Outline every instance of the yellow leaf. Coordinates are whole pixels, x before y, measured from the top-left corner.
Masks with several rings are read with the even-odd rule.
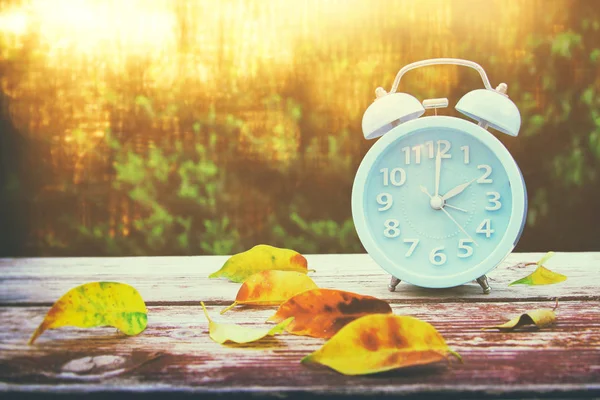
[[[556,320],[556,315],[552,309],[537,309],[532,311],[531,311],[514,318],[507,322],[501,325],[482,328],[483,330],[496,329],[506,331],[511,331],[527,325],[534,325],[538,328],[542,328],[553,324]]]
[[[290,316],[295,317],[294,321],[286,329],[289,333],[322,338],[330,338],[344,326],[350,322],[368,314],[381,314],[392,313],[391,308],[387,302],[371,296],[366,296],[344,291],[331,289],[313,289],[301,293],[291,298],[282,304],[274,315],[267,320],[271,322],[279,322]]]
[[[272,328],[258,328],[239,326],[241,325],[216,323],[210,318],[203,302],[201,303],[204,313],[209,323],[209,335],[213,341],[222,344],[228,341],[240,344],[254,342],[259,340],[267,336],[273,336],[276,334],[283,333],[287,325],[292,322],[293,318],[289,318]]]
[[[460,356],[449,348],[442,337],[433,326],[428,323],[409,316],[398,316],[390,314],[371,314],[352,321],[344,327],[318,350],[302,359],[302,363],[318,363],[329,367],[345,375],[357,375],[370,374],[410,366],[427,364],[447,359],[450,353],[460,359]]]
[[[221,311],[222,314],[239,304],[254,305],[278,305],[286,301],[290,298],[305,291],[317,288],[317,285],[306,275],[298,272],[290,271],[267,270],[255,274],[251,276],[243,283],[238,292],[235,300],[233,304]]]
[[[543,264],[551,258],[554,254],[554,252],[549,252],[536,263],[537,267],[535,271],[529,275],[525,277],[515,281],[509,284],[509,286],[520,284],[531,285],[545,285],[558,283],[566,280],[568,278],[566,276],[552,271],[544,267]]]
[[[72,326],[84,328],[102,326],[111,326],[116,328],[127,335],[137,335],[145,329],[147,324],[147,311],[146,306],[141,296],[135,288],[126,284],[114,282],[92,282],[81,285],[70,290],[65,294],[51,307],[43,321],[36,330],[29,341],[30,345],[46,330],[67,326]]]
[[[300,272],[306,274],[308,271],[306,258],[297,252],[292,250],[279,248],[267,245],[257,245],[247,251],[231,256],[224,264],[221,269],[209,275],[209,278],[216,278],[223,277],[227,278],[231,281],[240,283],[244,281],[252,275],[258,272],[266,270],[279,270]]]

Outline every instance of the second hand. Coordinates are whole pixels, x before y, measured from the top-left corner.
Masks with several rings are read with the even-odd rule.
[[[477,246],[478,246],[478,244],[466,231],[444,208],[444,206],[449,206],[448,204],[444,204],[440,209],[442,211],[452,220],[467,237]],[[433,197],[424,186],[420,186],[420,190],[431,198],[433,198]]]

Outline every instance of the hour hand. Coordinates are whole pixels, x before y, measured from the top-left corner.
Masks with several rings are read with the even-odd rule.
[[[478,178],[474,178],[474,179],[466,183],[461,184],[457,186],[450,190],[444,195],[442,197],[443,200],[446,200],[455,196],[461,193]]]
[[[449,204],[444,201],[442,207],[447,207],[463,212],[467,213],[469,211],[468,210],[454,206]],[[433,199],[433,197],[424,186],[420,186],[420,190],[425,194],[431,199]]]

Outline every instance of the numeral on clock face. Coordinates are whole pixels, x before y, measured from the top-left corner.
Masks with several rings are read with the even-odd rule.
[[[469,146],[462,146],[461,149],[463,151],[464,155],[464,164],[469,164],[470,162],[469,152],[470,150]]]
[[[426,149],[428,153],[428,156],[430,159],[435,157],[434,148],[434,142],[432,141],[426,141],[425,144]]]
[[[420,164],[421,162],[421,155],[423,147],[422,145],[418,145],[413,147],[412,148],[412,152],[414,155],[414,160],[415,164]],[[407,146],[408,147],[403,147],[402,150],[404,152],[405,156],[405,164],[409,165],[411,162],[411,148]]]
[[[400,234],[399,224],[398,220],[394,219],[389,219],[384,222],[384,228],[385,226],[384,233],[383,231],[385,237],[392,238],[398,237]]]
[[[473,255],[473,247],[468,244],[473,244],[473,240],[469,239],[461,239],[459,240],[459,244],[458,246],[459,250],[464,250],[464,252],[460,252],[456,255],[460,258],[465,258],[469,257]]]
[[[423,152],[431,159],[436,156],[434,141],[427,141],[423,144],[411,147],[407,145],[400,150],[404,153],[405,164],[409,165],[413,162],[420,165]],[[451,143],[447,140],[438,140],[436,143],[440,153],[440,158],[448,159],[452,157],[452,156],[449,152],[451,148]],[[460,148],[465,151],[465,163],[468,163],[468,146],[464,146]]]
[[[405,255],[406,257],[410,257],[412,255],[416,248],[419,242],[419,239],[404,239],[404,243],[410,243],[410,246],[408,250]]]
[[[390,173],[389,168],[383,168],[379,170],[383,175],[383,186],[389,186],[389,182],[394,186],[400,186],[404,184],[406,180],[406,171],[402,168],[393,168]]]
[[[484,184],[488,184],[493,183],[493,179],[488,179],[492,172],[492,170],[491,166],[487,165],[478,165],[476,168],[485,170],[484,174],[477,180],[477,183]]]
[[[445,253],[443,253],[443,251],[445,247],[443,246],[439,246],[441,247],[434,248],[431,252],[429,256],[429,259],[430,263],[437,266],[442,265],[447,261],[447,257]]]
[[[479,234],[485,234],[486,238],[490,238],[492,234],[493,232],[494,234],[495,230],[491,228],[491,223],[490,219],[484,219],[475,232]]]
[[[378,194],[376,199],[378,204],[379,204],[383,207],[378,207],[378,211],[385,211],[391,208],[393,204],[393,199],[390,193],[381,193],[379,194]]]
[[[492,204],[490,205],[485,207],[486,210],[491,211],[495,211],[500,209],[501,208],[500,195],[498,192],[486,192],[486,196],[490,197],[492,198],[488,198],[488,201]]]
[[[437,141],[438,147],[438,149],[440,153],[440,158],[451,158],[451,154],[449,154],[450,148],[451,150],[451,143],[447,140],[439,140]]]

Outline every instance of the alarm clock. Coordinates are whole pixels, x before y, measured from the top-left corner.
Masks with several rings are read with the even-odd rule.
[[[420,61],[404,66],[398,73],[389,93],[380,87],[375,90],[376,98],[363,115],[362,128],[365,139],[380,138],[368,151],[358,168],[352,190],[352,214],[358,236],[365,249],[378,265],[393,276],[388,289],[393,292],[400,281],[427,288],[448,288],[477,280],[486,295],[491,290],[486,277],[515,247],[521,235],[526,218],[527,202],[526,187],[520,169],[508,150],[488,129],[514,136],[518,135],[521,122],[519,110],[506,94],[507,85],[502,83],[494,89],[482,67],[473,61],[447,58]],[[466,93],[454,107],[469,119],[438,115],[436,110],[449,106],[446,98],[419,100],[407,93],[396,92],[403,75],[412,69],[439,64],[452,64],[473,68],[480,74],[484,87]],[[433,109],[434,115],[421,117],[427,109]]]

